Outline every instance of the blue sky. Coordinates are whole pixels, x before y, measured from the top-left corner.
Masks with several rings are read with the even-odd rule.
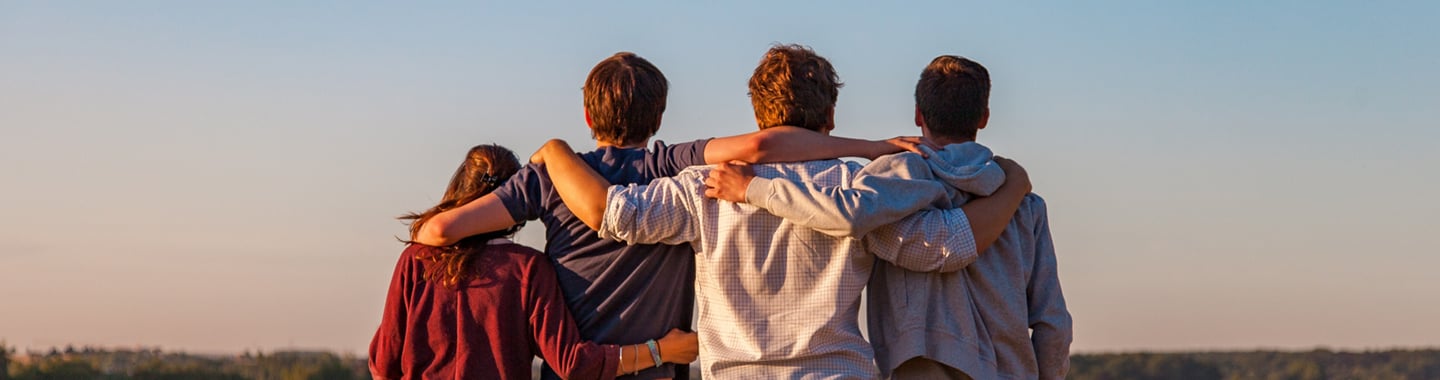
[[[799,2],[574,4],[554,2],[476,3],[82,1],[0,3],[0,213],[0,338],[25,348],[67,344],[152,345],[202,351],[312,347],[362,352],[375,326],[404,228],[393,216],[432,205],[468,146],[495,141],[525,155],[553,136],[587,147],[579,88],[591,65],[616,51],[634,51],[658,65],[672,81],[669,105],[658,139],[679,141],[755,130],[744,84],[763,51],[774,42],[806,43],[831,60],[846,83],[837,108],[837,134],[874,139],[912,133],[913,86],[921,68],[937,54],[962,54],[988,66],[994,81],[991,123],[979,140],[1026,165],[1040,193],[1048,199],[1066,294],[1076,321],[1076,350],[1194,349],[1422,346],[1440,342],[1437,241],[1440,183],[1440,106],[1440,7],[1432,3],[1226,2],[1180,5],[1136,1],[1045,4]],[[520,240],[539,246],[534,226]]]

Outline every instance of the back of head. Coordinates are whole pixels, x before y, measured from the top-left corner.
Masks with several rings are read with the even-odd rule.
[[[785,125],[821,131],[831,128],[833,123],[833,109],[838,98],[839,88],[843,86],[831,64],[808,47],[794,44],[773,46],[763,57],[749,81],[748,87],[757,123],[761,129]]]
[[[925,123],[925,127],[935,136],[957,139],[974,139],[978,128],[988,115],[988,101],[991,84],[987,69],[978,63],[965,58],[951,55],[944,55],[936,58],[923,70],[915,91],[916,105]]]
[[[668,81],[658,68],[646,60],[630,52],[619,52],[598,63],[590,72],[583,87],[584,105],[589,115],[593,137],[600,142],[623,145],[642,143],[658,131],[666,104]]]
[[[459,207],[490,193],[516,173],[522,166],[512,151],[498,145],[491,144],[472,147],[450,181],[439,204],[421,213],[412,213],[399,217],[403,220],[413,220],[410,229],[412,240],[423,225],[437,214]],[[451,247],[439,247],[428,254],[416,258],[432,263],[426,267],[426,279],[439,282],[445,286],[452,287],[464,280],[473,272],[472,264],[476,255],[484,250],[485,241],[511,235],[522,226],[518,224],[510,229],[467,237]]]

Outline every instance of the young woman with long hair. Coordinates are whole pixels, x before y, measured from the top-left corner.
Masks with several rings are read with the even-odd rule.
[[[606,379],[658,365],[662,362],[691,363],[697,356],[696,334],[673,330],[656,341],[621,346],[596,344],[582,340],[564,301],[552,265],[543,253],[507,240],[519,227],[470,237],[446,247],[432,247],[410,242],[396,265],[379,329],[371,343],[369,365],[376,379],[444,378],[449,379],[530,379],[532,357],[541,356],[558,374],[568,379]],[[424,212],[408,214],[399,219],[411,220],[411,238],[434,215],[467,203],[494,190],[521,167],[513,152],[497,145],[480,145],[471,149],[450,182],[440,203]]]

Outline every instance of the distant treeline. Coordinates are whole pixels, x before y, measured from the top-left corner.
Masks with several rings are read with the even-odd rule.
[[[44,352],[17,353],[0,341],[0,380],[36,380],[40,379],[169,380],[195,379],[234,380],[344,380],[371,379],[364,359],[320,351],[279,351],[268,353],[247,353],[230,356],[211,356],[162,351],[158,349],[137,349],[53,348]]]
[[[150,349],[53,348],[43,352],[19,353],[0,342],[0,380],[71,379],[117,379],[162,380],[180,379],[333,380],[370,379],[365,359],[320,351],[282,351],[224,356],[195,355]],[[1335,352],[1324,350],[1301,352],[1282,352],[1272,351],[1161,353],[1084,354],[1073,356],[1069,380],[1106,379],[1160,380],[1165,379],[1205,380],[1254,379],[1296,379],[1440,379],[1440,349],[1352,352]]]
[[[1440,379],[1440,350],[1398,350],[1355,352],[1336,352],[1320,349],[1306,352],[1282,352],[1272,351],[1091,354],[1073,355],[1069,379],[1078,380],[1107,379],[1157,380],[1168,379],[1205,380],[1255,379],[1264,380],[1357,379],[1402,379],[1431,380]]]

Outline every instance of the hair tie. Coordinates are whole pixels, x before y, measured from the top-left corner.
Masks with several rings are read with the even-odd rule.
[[[480,176],[480,181],[493,187],[499,185],[501,181],[500,177],[487,173]]]

